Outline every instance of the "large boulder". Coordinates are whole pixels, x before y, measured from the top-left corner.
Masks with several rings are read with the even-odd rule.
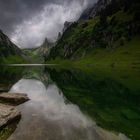
[[[13,122],[14,121],[19,120],[21,118],[21,114],[15,107],[7,105],[1,104],[0,105],[0,129]]]
[[[0,94],[0,102],[3,103],[15,105],[18,105],[23,103],[29,100],[29,97],[28,99],[27,94],[15,93],[4,93]]]

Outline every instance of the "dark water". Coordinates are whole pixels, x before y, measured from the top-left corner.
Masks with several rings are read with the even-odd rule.
[[[2,85],[7,84],[12,85],[10,91],[10,92],[14,92],[27,93],[31,100],[23,105],[17,106],[22,113],[22,118],[15,131],[9,138],[8,140],[130,140],[128,139],[136,140],[140,140],[139,130],[140,132],[140,89],[139,85],[140,80],[139,69],[131,70],[117,70],[113,69],[103,70],[104,69],[86,70],[83,71],[79,70],[73,70],[53,68],[48,68],[43,66],[37,67],[8,67],[1,71],[1,78],[0,84]]]

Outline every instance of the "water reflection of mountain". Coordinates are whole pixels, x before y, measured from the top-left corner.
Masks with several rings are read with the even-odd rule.
[[[139,103],[140,96],[138,90],[133,89],[135,90],[130,89],[122,84],[121,83],[120,81],[115,80],[111,77],[106,78],[102,75],[97,77],[96,73],[85,73],[78,71],[74,71],[64,70],[58,71],[54,69],[49,69],[48,71],[50,75],[52,80],[55,81],[58,86],[63,92],[66,97],[73,103],[77,104],[81,109],[81,110],[89,115],[96,120],[97,124],[105,128],[113,130],[127,134],[130,137],[134,139],[140,139],[139,132],[140,125],[138,122],[140,119],[140,101]]]
[[[44,83],[38,80],[32,79],[22,79],[13,85],[13,86],[10,91],[11,92],[27,93],[29,97],[31,100],[20,106],[19,107],[22,113],[22,118],[16,130],[11,136],[8,140],[27,140],[31,139],[36,140],[45,140],[46,138],[49,140],[84,140],[129,140],[126,136],[120,133],[116,134],[112,132],[107,131],[97,126],[93,120],[89,117],[82,112],[78,106],[67,101],[67,100],[61,91],[55,84],[56,83],[50,83],[46,86],[45,87]],[[45,77],[49,76],[45,73]],[[40,74],[35,73],[39,76]]]
[[[22,76],[22,68],[20,67],[17,68],[13,67],[2,67],[1,65],[0,72],[0,92],[7,91],[10,89],[13,84],[19,80]]]
[[[49,74],[46,70],[45,72],[45,67],[43,66],[41,67],[29,67],[25,69],[23,75],[23,79],[33,79],[41,81],[45,86],[48,86],[49,83],[51,83],[51,77],[50,79]]]
[[[118,132],[121,132],[125,134],[135,140],[140,139],[139,133],[140,123],[138,123],[140,120],[140,101],[139,103],[140,96],[140,92],[139,88],[130,88],[123,82],[115,79],[110,75],[100,75],[95,72],[82,72],[78,70],[62,70],[50,69],[42,67],[7,67],[0,70],[0,85],[11,85],[7,88],[9,88],[14,84],[21,79],[33,79],[41,81],[46,87],[55,82],[64,95],[68,100],[74,104],[78,105],[83,112],[91,117],[95,120],[98,125],[104,128]],[[131,83],[137,84],[139,81],[129,78],[127,78],[128,85],[131,85]],[[130,77],[132,76],[127,75]],[[123,75],[120,76],[123,77]]]

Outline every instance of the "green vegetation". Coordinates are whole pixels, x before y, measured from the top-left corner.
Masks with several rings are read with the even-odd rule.
[[[60,40],[58,40],[57,45],[53,47],[48,57],[48,61],[45,63],[58,63],[65,64],[67,63],[73,65],[83,65],[87,64],[94,65],[108,65],[113,67],[116,66],[124,66],[135,67],[137,64],[139,68],[140,60],[140,34],[139,36],[140,28],[139,11],[138,7],[140,7],[140,3],[138,0],[134,0],[135,2],[123,0],[124,1],[117,0],[116,2],[112,1],[110,5],[109,5],[104,9],[100,11],[96,17],[83,21],[75,22],[65,31]]]
[[[2,68],[1,66],[0,73],[0,91],[4,91],[3,90],[8,92],[12,85],[17,82],[21,77],[22,79],[23,68],[21,67],[13,67],[3,66]]]
[[[125,134],[133,140],[139,140],[140,138],[139,132],[140,124],[138,123],[140,120],[140,104],[139,100],[140,96],[140,89],[139,85],[140,81],[139,76],[139,69],[117,69],[108,67],[106,70],[104,67],[100,67],[99,69],[95,68],[85,70],[85,69],[80,70],[56,69],[46,69],[50,74],[51,78],[58,86],[62,91],[68,100],[73,103],[78,105],[83,112],[91,117],[96,121],[97,125],[109,130],[116,132],[120,132]]]
[[[3,64],[23,64],[28,62],[23,58],[21,57],[23,56],[15,55],[9,55],[9,56],[1,58],[0,60],[1,62],[0,63]]]
[[[0,132],[0,140],[7,140],[7,139],[11,134],[13,131],[11,128],[7,127],[5,128],[1,131]]]
[[[22,51],[27,57],[28,55],[28,59],[30,60],[30,63],[44,63],[44,61],[45,61],[50,49],[54,44],[48,41],[47,37],[42,44],[43,45],[41,45],[36,48],[34,48],[22,49]]]
[[[12,43],[8,37],[0,30],[0,64],[6,64],[21,63],[27,63],[25,59],[24,60],[24,55],[23,55],[21,50],[13,43]]]
[[[138,68],[140,68],[140,44],[139,37],[140,36],[136,37],[132,40],[128,42],[122,47],[114,48],[114,49],[96,48],[92,51],[87,54],[85,54],[84,58],[80,58],[75,60],[62,59],[58,58],[54,60],[49,61],[49,63],[60,64],[64,66],[83,67],[84,65],[84,67],[88,66],[92,67],[104,65],[103,66],[119,67]]]
[[[1,127],[0,131],[0,140],[7,140],[9,137],[15,130],[19,121],[19,120],[16,121],[10,124],[2,129]]]
[[[25,55],[29,57],[28,58],[31,64],[32,63],[40,63],[44,62],[44,59],[40,51],[40,48],[33,48],[31,49],[24,49],[22,50]]]

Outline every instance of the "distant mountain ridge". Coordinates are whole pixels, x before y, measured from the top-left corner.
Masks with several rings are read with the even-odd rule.
[[[22,51],[9,39],[7,35],[5,35],[0,29],[0,61],[1,61],[0,63],[13,63],[22,62],[24,61]]]
[[[55,46],[54,45],[54,43],[50,42],[46,37],[44,41],[40,46],[39,46],[35,48],[23,49],[22,52],[23,50],[24,54],[28,56],[32,62],[33,63],[37,63],[35,62],[39,63],[43,63],[49,54],[51,47]]]

